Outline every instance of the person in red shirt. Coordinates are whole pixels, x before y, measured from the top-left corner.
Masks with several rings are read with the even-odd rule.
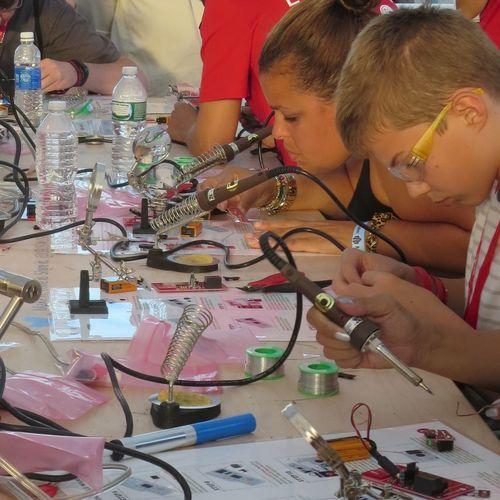
[[[479,15],[480,21],[480,25],[485,33],[486,33],[499,49],[500,45],[500,0],[457,0],[456,3],[457,8],[469,19],[473,19]]]
[[[204,14],[201,25],[203,70],[200,90],[199,111],[189,104],[181,102],[177,104],[169,122],[168,132],[174,140],[186,143],[193,154],[200,154],[216,144],[228,143],[234,139],[241,111],[242,98],[246,100],[252,113],[261,125],[265,122],[271,111],[262,92],[258,77],[258,61],[263,44],[269,31],[293,5],[298,4],[301,0],[206,0]]]

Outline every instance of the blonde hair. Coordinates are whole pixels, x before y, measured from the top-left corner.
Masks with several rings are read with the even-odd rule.
[[[269,34],[260,55],[259,68],[261,73],[279,70],[293,76],[292,84],[300,91],[311,93],[328,100],[332,99],[337,86],[341,70],[353,40],[360,31],[375,15],[373,8],[378,4],[378,0],[303,0],[299,5],[292,7]]]
[[[455,91],[462,88],[480,87],[495,98],[500,96],[500,53],[479,27],[456,11],[424,7],[417,9],[403,9],[375,19],[362,31],[354,42],[342,72],[336,94],[337,108],[336,115],[338,128],[345,144],[349,150],[357,154],[366,155],[375,134],[391,129],[401,129],[433,121]]]

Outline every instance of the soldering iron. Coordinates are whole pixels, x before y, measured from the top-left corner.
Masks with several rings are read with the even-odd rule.
[[[343,328],[349,339],[350,344],[360,352],[371,351],[381,356],[414,385],[419,387],[432,394],[431,390],[423,383],[423,379],[386,347],[379,337],[380,329],[376,324],[366,318],[351,316],[343,312],[336,304],[336,299],[302,274],[293,266],[280,257],[270,245],[269,240],[271,238],[282,244],[281,238],[272,232],[265,232],[259,238],[259,243],[264,254],[267,258],[292,284],[295,288],[306,296],[320,312],[333,322]]]

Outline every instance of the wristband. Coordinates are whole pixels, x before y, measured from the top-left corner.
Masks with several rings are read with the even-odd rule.
[[[75,70],[77,74],[77,80],[73,87],[82,87],[86,82],[89,76],[89,67],[82,62],[75,60],[67,61],[72,65]]]
[[[436,296],[438,297],[440,301],[446,304],[448,297],[447,291],[445,286],[441,279],[428,273],[424,268],[420,267],[413,267],[416,277],[416,284],[432,292]]]
[[[352,248],[354,248],[364,252],[366,249],[366,233],[365,229],[360,226],[356,225],[354,228],[352,238]]]

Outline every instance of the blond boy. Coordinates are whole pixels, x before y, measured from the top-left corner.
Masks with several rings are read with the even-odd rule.
[[[348,149],[363,156],[371,155],[387,165],[393,174],[403,180],[411,196],[428,196],[437,203],[448,205],[458,203],[477,206],[476,221],[469,246],[465,288],[465,308],[458,305],[464,292],[456,287],[443,294],[438,281],[424,270],[412,268],[385,257],[350,251],[345,254],[335,280],[337,292],[347,296],[342,306],[347,313],[368,315],[380,325],[386,343],[409,364],[467,383],[500,391],[500,265],[499,236],[500,206],[498,190],[500,175],[500,59],[498,51],[479,28],[455,11],[422,8],[415,10],[403,10],[375,19],[360,34],[354,43],[343,71],[337,94],[337,124]],[[337,327],[325,319],[319,312],[310,310],[309,318],[318,330],[318,339],[325,347],[325,354],[346,366],[381,367],[381,362],[370,354],[360,354],[336,339]],[[443,303],[453,304],[463,313],[459,316]],[[440,300],[430,292],[440,290]]]

